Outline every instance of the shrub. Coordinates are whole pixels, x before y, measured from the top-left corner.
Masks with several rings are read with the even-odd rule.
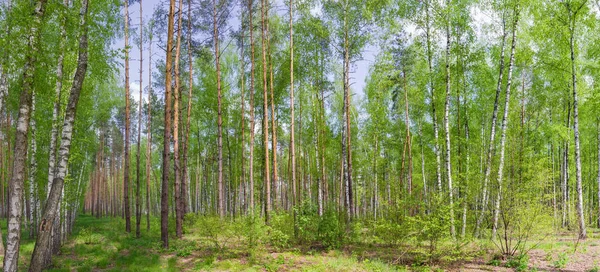
[[[554,264],[553,264],[555,268],[561,269],[565,268],[568,262],[568,255],[565,253],[563,252],[558,255],[558,258],[555,262],[554,260]]]
[[[516,271],[525,271],[528,269],[528,265],[529,257],[527,254],[520,254],[511,258],[510,258],[506,264],[507,267],[516,269]]]

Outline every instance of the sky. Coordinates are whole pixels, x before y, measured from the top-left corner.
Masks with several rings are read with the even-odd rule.
[[[377,44],[368,44],[362,52],[362,59],[355,62],[351,68],[350,81],[352,91],[355,97],[354,101],[360,101],[364,99],[364,90],[370,67],[373,64],[380,49]],[[472,22],[472,26],[478,41],[493,43],[497,41],[501,30],[499,27],[500,22],[498,16],[489,10],[482,10],[479,6],[475,5],[470,8]],[[130,44],[132,47],[130,51],[130,84],[132,93],[137,94],[140,88],[139,79],[139,71],[140,67],[139,62],[139,49],[130,38]],[[154,10],[160,5],[164,5],[165,9],[168,9],[168,2],[164,0],[143,0],[144,23],[150,18]],[[139,2],[129,6],[129,12],[131,28],[136,30],[139,23]],[[403,25],[406,32],[412,37],[423,35],[423,30],[417,27],[416,24],[408,20],[404,20]],[[284,18],[288,18],[288,12],[286,4],[281,0],[273,0],[274,11]],[[144,88],[148,83],[148,46],[144,47],[143,82]],[[229,26],[233,29],[239,28],[239,8],[235,7],[230,17]],[[164,59],[164,55],[163,51],[154,45],[152,49],[153,53],[153,62]],[[124,39],[120,39],[113,44],[113,48],[118,49],[123,48],[124,44]],[[317,15],[321,14],[320,7],[314,7],[311,11],[313,15]],[[434,42],[438,42],[440,46],[444,46],[445,39],[441,38],[434,38]],[[229,41],[225,41],[221,44],[227,44]],[[120,77],[124,80],[124,74]]]
[[[350,80],[352,90],[356,97],[359,102],[364,96],[363,90],[370,66],[374,61],[376,56],[379,51],[377,46],[368,45],[363,52],[363,59],[355,62],[351,70],[351,76]],[[140,86],[139,81],[139,71],[140,67],[139,62],[140,56],[139,49],[130,36],[130,53],[130,88],[135,100],[137,101]],[[168,2],[159,0],[142,0],[142,5],[144,22],[148,21],[156,7],[163,4],[168,11]],[[139,32],[139,3],[135,3],[128,7],[130,19],[130,32],[134,29]],[[145,45],[143,56],[143,89],[148,85],[148,45]],[[273,4],[277,13],[285,18],[289,18],[285,4],[280,0],[275,0]],[[234,29],[239,28],[239,9],[236,8],[232,13],[229,24]],[[155,63],[159,60],[164,59],[164,53],[155,45],[153,45],[152,52],[152,62]],[[115,49],[119,49],[124,47],[124,40],[122,37],[111,46]],[[314,8],[313,14],[319,14],[318,8]],[[148,94],[144,93],[144,101]],[[121,60],[121,65],[124,65],[124,60]],[[124,82],[124,73],[121,78]],[[226,41],[221,44],[227,44]]]

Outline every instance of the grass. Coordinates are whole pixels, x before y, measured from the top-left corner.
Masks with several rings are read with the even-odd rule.
[[[141,238],[136,238],[133,231],[130,235],[124,231],[124,221],[119,218],[105,218],[97,219],[88,215],[82,215],[77,220],[73,235],[61,249],[61,254],[53,258],[53,266],[49,271],[189,271],[279,271],[283,270],[306,271],[404,271],[405,267],[392,265],[376,259],[361,259],[339,250],[302,254],[299,250],[293,249],[279,252],[265,249],[251,259],[247,251],[231,242],[229,248],[222,250],[215,250],[210,242],[201,240],[193,232],[186,235],[184,239],[177,239],[171,237],[169,250],[162,249],[160,241],[159,223],[157,219],[153,219],[150,233],[143,228]],[[31,252],[34,244],[31,243]],[[30,253],[24,258],[29,258]]]
[[[160,241],[160,223],[158,218],[152,218],[150,231],[146,231],[145,224],[142,224],[142,238],[135,238],[135,231],[129,233],[125,232],[125,221],[120,218],[95,218],[89,215],[81,215],[76,222],[73,233],[63,246],[59,255],[53,258],[53,265],[49,271],[247,271],[439,271],[443,268],[460,267],[461,264],[482,260],[492,265],[490,256],[494,251],[493,246],[484,240],[470,242],[461,249],[454,250],[451,244],[441,244],[447,251],[435,262],[428,261],[426,252],[421,252],[427,247],[420,247],[414,243],[398,244],[391,246],[378,245],[371,243],[354,243],[338,249],[316,249],[309,245],[276,248],[268,245],[262,245],[256,248],[249,249],[243,235],[233,232],[220,232],[212,241],[201,229],[194,225],[185,227],[186,234],[183,239],[170,238],[170,249],[163,249]],[[546,262],[558,267],[563,267],[577,260],[561,258],[558,252],[573,252],[573,242],[561,241],[559,236],[544,241],[537,246],[538,250],[547,253],[542,255]],[[19,270],[26,272],[35,242],[29,238],[25,229],[22,236]],[[580,246],[580,250],[598,242],[591,239]],[[507,261],[496,260],[496,266],[505,266]],[[4,236],[6,236],[6,223],[0,221]],[[170,233],[174,233],[174,222],[170,222]],[[526,261],[519,262],[519,266],[527,268]]]

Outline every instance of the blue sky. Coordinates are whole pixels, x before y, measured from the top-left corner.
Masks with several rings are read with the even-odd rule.
[[[369,67],[374,60],[378,50],[377,46],[372,45],[365,48],[363,52],[363,60],[356,62],[351,70],[351,84],[353,92],[357,97],[359,102],[363,95],[363,89],[365,85],[365,80],[368,74]],[[139,62],[139,49],[130,38],[130,46],[132,46],[130,53],[130,84],[132,93],[137,94],[140,87],[139,80],[139,71],[140,67]],[[144,23],[148,20],[157,6],[163,5],[167,8],[168,2],[159,0],[142,0],[142,5],[144,16]],[[139,2],[129,6],[129,12],[131,28],[136,28],[139,24]],[[144,89],[148,82],[148,48],[146,44],[143,54],[143,81]],[[287,17],[287,9],[281,0],[276,0],[274,3],[276,11],[282,16]],[[165,57],[162,51],[154,45],[152,49],[153,53],[153,63]],[[236,9],[232,14],[230,21],[230,25],[235,28],[239,28],[239,13]],[[115,48],[122,48],[124,45],[124,40],[120,39],[112,46]],[[314,11],[318,13],[318,7]],[[124,74],[120,77],[124,80]],[[137,95],[135,96],[137,101]]]

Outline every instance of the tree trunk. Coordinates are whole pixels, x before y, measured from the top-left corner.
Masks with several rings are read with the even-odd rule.
[[[252,0],[248,0],[249,22],[250,39],[251,53],[251,67],[250,96],[250,134],[249,157],[249,189],[250,199],[249,208],[253,216],[254,214],[254,210],[255,206],[254,199],[254,150],[255,128],[255,107],[254,102],[255,92],[254,88],[255,74],[255,47],[253,37],[253,13]]]
[[[263,68],[262,66],[263,74],[263,141],[265,156],[264,174],[265,186],[265,220],[266,224],[269,224],[271,205],[271,189],[270,176],[269,153],[268,141],[269,135],[268,112],[268,108],[267,93],[268,89],[267,84],[267,72],[266,49],[266,37],[267,33],[266,24],[266,14],[268,7],[268,0],[262,0],[261,14],[262,28],[262,60]]]
[[[437,118],[435,104],[435,100],[433,84],[432,55],[431,43],[430,8],[430,0],[425,1],[426,7],[426,39],[427,51],[428,73],[428,87],[429,91],[432,114],[432,122],[433,126],[435,143],[434,148],[434,152],[436,156],[436,175],[438,191],[441,192],[442,188],[441,169],[441,159],[439,141],[439,131],[437,123]]]
[[[505,153],[506,133],[508,122],[508,116],[510,101],[510,95],[511,91],[510,89],[512,81],[512,75],[516,42],[516,34],[519,17],[518,5],[513,12],[515,17],[513,23],[511,49],[508,68],[506,91],[504,110],[501,128],[500,158],[497,178],[498,188],[497,196],[495,201],[492,234],[492,239],[495,239],[498,226],[498,221],[500,209],[500,205],[502,194],[503,171],[505,160]]]
[[[344,56],[343,80],[344,100],[345,133],[343,133],[345,137],[344,142],[346,148],[343,153],[346,167],[344,167],[345,172],[344,173],[345,187],[346,197],[347,217],[348,223],[354,215],[352,179],[351,131],[350,104],[351,106],[350,97],[349,74],[350,65],[349,62],[350,61],[349,57],[350,45],[348,34],[349,30],[348,21],[348,12],[346,9],[344,17],[344,48],[343,52]],[[348,5],[347,0],[345,5]]]
[[[125,143],[124,152],[124,190],[124,206],[126,225],[126,232],[131,232],[131,216],[130,212],[129,189],[130,160],[130,95],[129,72],[129,25],[128,0],[124,0],[125,16],[124,28],[125,38],[125,92],[125,132],[124,145]]]
[[[169,248],[168,237],[168,215],[169,203],[168,190],[169,180],[170,154],[171,124],[171,101],[172,77],[171,73],[172,65],[172,52],[173,42],[174,24],[175,0],[170,0],[169,16],[168,21],[168,36],[166,53],[165,88],[165,105],[164,132],[163,157],[161,191],[161,237],[163,248]]]
[[[151,211],[150,200],[150,181],[152,154],[152,130],[151,132],[152,124],[152,102],[151,104],[152,98],[152,39],[153,35],[152,31],[152,24],[151,22],[149,32],[149,46],[148,79],[148,88],[147,129],[146,161],[146,207],[147,211],[146,218],[146,228],[149,233],[150,229],[150,215]]]
[[[190,132],[191,116],[191,112],[193,96],[192,97],[193,89],[193,67],[192,48],[191,44],[192,36],[192,27],[191,0],[188,0],[188,36],[187,43],[189,72],[188,85],[188,101],[187,110],[186,129],[184,137],[183,150],[183,172],[182,176],[184,180],[181,191],[184,196],[189,192],[189,187],[187,182],[189,174],[188,161],[189,138]],[[182,212],[184,216],[189,210],[187,203],[184,200]],[[191,206],[191,200],[190,203]]]
[[[33,21],[29,31],[28,42],[29,52],[26,57],[26,61],[23,73],[23,83],[20,98],[14,149],[14,158],[11,177],[9,185],[9,204],[7,243],[4,255],[4,271],[17,271],[18,265],[21,231],[21,219],[23,211],[22,207],[23,201],[23,186],[25,175],[25,170],[28,147],[28,136],[32,102],[36,57],[40,40],[40,30],[42,18],[45,12],[46,0],[38,0],[33,13]]]
[[[290,16],[289,22],[290,26],[290,153],[291,175],[292,197],[292,207],[294,207],[298,204],[297,201],[297,182],[296,178],[297,174],[296,162],[295,139],[295,109],[294,76],[294,50],[293,27],[293,0],[290,0],[289,10]],[[296,213],[294,210],[294,226],[295,224]]]
[[[274,96],[274,83],[273,85],[274,78],[272,57],[271,42],[271,35],[269,29],[270,25],[269,22],[268,7],[265,11],[265,15],[266,19],[265,23],[266,33],[266,46],[268,57],[267,64],[269,71],[269,80],[270,100],[271,122],[271,129],[272,133],[271,142],[271,147],[273,168],[271,180],[272,187],[273,187],[271,196],[275,196],[275,206],[277,209],[277,198],[278,186],[277,188],[279,177],[278,178],[277,157],[277,137],[276,116]]]
[[[482,195],[481,209],[476,222],[475,231],[475,237],[478,238],[480,234],[480,228],[484,218],[489,196],[488,189],[489,178],[492,170],[492,161],[494,153],[496,128],[499,98],[501,91],[501,86],[503,78],[504,66],[505,44],[506,38],[505,13],[503,13],[502,20],[502,24],[503,30],[501,46],[499,70],[494,106],[491,123],[490,138],[488,149],[486,154],[485,167],[485,172],[483,184]]]
[[[48,199],[45,205],[43,216],[41,218],[38,230],[39,231],[31,261],[29,271],[40,271],[48,265],[44,261],[44,255],[50,242],[52,226],[57,214],[63,191],[64,180],[66,176],[67,166],[69,159],[72,138],[77,106],[87,69],[88,59],[87,17],[88,11],[88,4],[87,0],[82,0],[82,4],[80,12],[80,21],[79,26],[80,32],[78,57],[77,66],[66,109],[58,158],[58,163],[56,175],[52,185]]]
[[[220,218],[225,218],[225,199],[223,179],[223,160],[222,125],[222,99],[221,80],[220,61],[219,38],[220,33],[218,26],[218,12],[217,1],[213,0],[213,28],[214,50],[216,66],[217,87],[218,105],[218,118],[217,122],[218,128],[218,137],[217,141],[218,153],[218,211]]]
[[[598,193],[598,213],[597,226],[600,227],[600,117],[597,117],[597,134],[598,132],[597,139],[597,145],[598,151],[597,149],[598,155],[597,154],[598,159],[598,163],[597,178],[598,190],[597,195]]]
[[[575,33],[576,17],[577,13],[585,3],[584,1],[583,3],[579,8],[574,11],[572,10],[570,4],[565,4],[568,10],[569,14],[570,49],[571,69],[573,100],[573,117],[575,149],[576,177],[577,205],[577,211],[579,227],[579,239],[586,239],[587,235],[584,217],[583,208],[582,169],[581,162],[580,141],[579,136],[578,103],[576,70],[575,57]]]
[[[179,134],[180,112],[179,103],[180,105],[180,71],[179,66],[181,46],[182,16],[182,6],[183,0],[179,0],[178,25],[176,46],[174,74],[175,80],[174,95],[173,124],[174,158],[173,156],[174,164],[175,185],[174,188],[174,197],[176,220],[176,234],[177,238],[182,238],[182,226],[183,222],[182,205],[184,198],[181,192],[181,171],[179,147]]]
[[[139,45],[140,53],[140,60],[139,58],[140,66],[139,72],[140,84],[139,89],[138,122],[137,144],[136,165],[136,207],[136,236],[138,239],[141,235],[140,229],[141,219],[141,203],[140,196],[141,192],[140,183],[140,164],[141,142],[141,134],[142,126],[141,128],[142,118],[142,108],[143,100],[142,96],[143,88],[143,46],[143,17],[142,0],[140,0],[139,4],[140,8],[140,41]]]
[[[27,214],[29,234],[29,238],[33,240],[35,233],[35,228],[36,224],[34,219],[34,215],[36,212],[35,206],[37,202],[36,198],[37,186],[36,178],[37,172],[37,162],[36,155],[37,151],[36,136],[36,123],[33,117],[35,110],[36,101],[35,100],[35,92],[32,95],[32,103],[31,112],[32,118],[30,119],[31,141],[31,154],[30,161],[29,184],[29,199],[27,205],[26,203],[28,216]]]
[[[447,18],[446,33],[446,65],[445,63],[446,77],[445,79],[446,83],[446,93],[445,102],[444,121],[445,133],[446,153],[445,160],[447,175],[449,195],[450,217],[450,230],[452,238],[455,239],[456,237],[455,223],[453,203],[453,191],[452,176],[451,153],[451,143],[450,138],[449,117],[450,93],[450,42],[450,23],[449,18]],[[449,1],[446,1],[447,5],[449,4]],[[449,17],[449,14],[446,15]]]

